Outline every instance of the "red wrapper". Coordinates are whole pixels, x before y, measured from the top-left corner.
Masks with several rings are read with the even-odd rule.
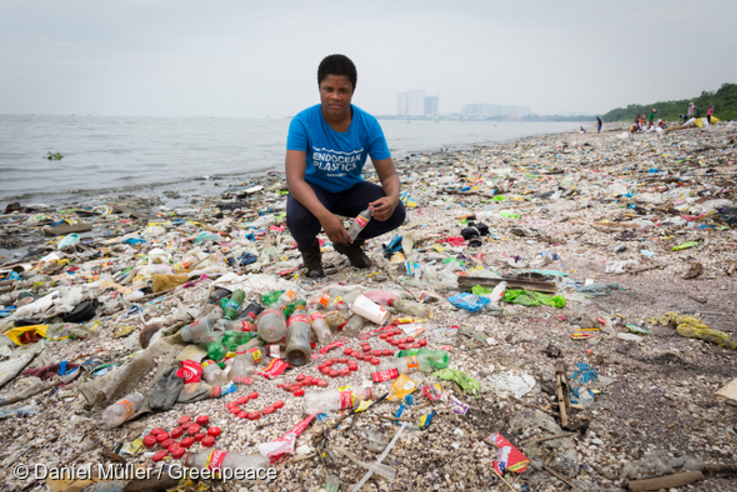
[[[272,379],[278,376],[284,372],[290,365],[284,361],[280,359],[272,359],[270,363],[263,369],[256,373],[268,379]]]
[[[493,462],[493,466],[499,474],[503,474],[506,469],[517,473],[521,473],[525,471],[530,461],[526,456],[502,436],[498,433],[494,433],[485,439],[494,443],[498,449],[498,459]]]
[[[183,378],[185,384],[196,383],[200,382],[203,371],[202,365],[200,363],[190,360],[179,361],[181,368],[177,372],[177,376]]]

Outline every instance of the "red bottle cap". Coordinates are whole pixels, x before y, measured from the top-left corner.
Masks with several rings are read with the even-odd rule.
[[[200,431],[202,426],[195,424],[190,426],[187,429],[187,433],[190,435],[194,435]]]
[[[167,439],[162,442],[161,443],[162,448],[167,449],[167,450],[175,443],[174,439],[170,438],[168,439]]]
[[[150,434],[146,436],[145,436],[143,440],[143,445],[147,448],[151,448],[155,447],[157,443],[157,439],[155,435]]]
[[[260,419],[261,415],[259,412],[250,412],[248,415],[249,420],[256,420]]]
[[[202,433],[198,433],[193,436],[193,438],[195,441],[196,442],[200,442],[206,435]]]
[[[170,436],[167,432],[163,432],[163,431],[159,433],[156,436],[158,442],[161,443],[170,438]]]
[[[188,448],[194,444],[195,440],[193,437],[188,437],[186,438],[185,438],[180,441],[180,445],[184,448]]]
[[[303,380],[304,378],[305,380],[305,376],[304,374],[300,374],[296,376],[296,381],[298,381],[298,382]]]
[[[161,433],[163,433],[165,432],[163,428],[158,427],[151,430],[150,434],[156,436]]]
[[[382,355],[385,356],[389,356],[393,355],[393,351],[392,351],[388,349],[384,349],[382,352]]]
[[[329,375],[331,377],[337,377],[340,371],[332,369],[334,370],[330,370]]]
[[[248,412],[244,411],[240,411],[242,412],[238,413],[237,417],[241,419],[245,419],[248,418]]]
[[[152,461],[157,462],[162,460],[168,455],[168,451],[164,450],[155,453],[152,457]]]
[[[226,408],[231,409],[236,407],[240,404],[235,401],[231,401],[227,403],[226,404]]]
[[[382,333],[381,335],[380,333],[380,338],[384,340],[386,340],[386,338],[390,335],[387,333]]]
[[[206,436],[202,439],[201,444],[205,447],[210,447],[214,446],[215,442],[215,439],[211,436]]]
[[[349,371],[353,372],[357,370],[358,370],[358,368],[357,364],[349,364],[348,367]]]
[[[369,352],[371,349],[369,345],[364,345],[366,346],[362,346],[362,351],[365,352]]]
[[[236,406],[231,408],[230,407],[229,411],[231,414],[236,415],[240,413],[241,411],[240,407]]]
[[[413,336],[409,336],[405,338],[406,342],[407,343],[414,343],[415,339]]]
[[[324,388],[328,386],[328,383],[329,382],[320,380],[318,383],[318,386]]]
[[[182,426],[187,423],[191,421],[191,420],[190,416],[186,415],[182,415],[178,420],[179,425]]]
[[[218,437],[221,433],[221,432],[220,428],[216,426],[213,426],[208,429],[208,434],[213,437]]]
[[[418,349],[422,347],[423,346],[419,343],[414,343],[413,345],[412,343],[412,348],[418,348]]]
[[[381,350],[375,349],[377,350],[373,350],[373,355],[376,356],[381,356],[382,354],[382,350]]]
[[[205,415],[199,415],[195,420],[196,423],[201,426],[207,426],[209,422],[209,416]]]
[[[173,458],[176,459],[181,459],[187,451],[184,447],[179,447],[172,451],[171,453]]]
[[[248,396],[249,399],[255,399],[259,396],[257,392],[251,392]]]
[[[339,364],[340,363],[344,364],[348,362],[348,359],[346,358],[340,358],[339,360]]]
[[[267,415],[273,413],[275,409],[271,406],[265,406],[261,411],[261,412],[263,415]]]
[[[421,339],[417,341],[419,342],[418,343],[423,347],[427,345],[427,341],[425,339]]]
[[[380,364],[380,360],[377,358],[375,358],[371,360],[371,364],[375,366]]]
[[[171,431],[170,436],[175,439],[177,439],[183,435],[183,431],[181,427],[177,427]]]
[[[344,368],[339,370],[339,374],[340,376],[344,376],[348,374],[351,371],[347,368]]]
[[[353,349],[351,348],[347,348],[344,350],[344,354],[347,355],[351,355],[351,354],[353,351]]]
[[[280,400],[276,400],[272,405],[275,409],[280,409],[284,407],[284,402]]]
[[[405,350],[407,348],[405,343],[400,343],[399,342],[398,347],[400,350]]]
[[[305,392],[303,389],[299,389],[295,391],[294,391],[293,395],[297,397],[299,397],[304,396]]]

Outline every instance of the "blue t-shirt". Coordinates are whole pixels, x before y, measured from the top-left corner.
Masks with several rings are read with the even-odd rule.
[[[335,194],[344,191],[363,181],[362,170],[368,156],[375,160],[382,160],[391,157],[383,132],[376,118],[355,106],[351,105],[353,115],[349,129],[345,132],[337,132],[330,127],[323,117],[320,103],[299,113],[291,120],[287,142],[287,150],[306,151],[306,163],[305,180]]]

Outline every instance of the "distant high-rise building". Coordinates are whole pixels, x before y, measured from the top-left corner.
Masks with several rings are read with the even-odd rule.
[[[424,91],[420,90],[415,90],[411,91],[398,93],[398,105],[397,114],[405,116],[422,116],[425,112],[425,100]]]
[[[530,107],[526,106],[497,105],[487,104],[466,104],[461,111],[461,115],[468,116],[497,116],[520,115],[527,115],[532,113]]]
[[[438,104],[439,96],[428,96],[424,98],[424,116],[438,116]]]

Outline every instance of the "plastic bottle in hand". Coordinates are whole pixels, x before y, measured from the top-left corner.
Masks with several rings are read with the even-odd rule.
[[[367,225],[372,218],[372,214],[371,210],[367,208],[361,212],[354,220],[349,229],[348,233],[352,240],[355,240],[359,234]]]
[[[107,407],[102,416],[101,422],[103,426],[111,429],[119,426],[129,419],[133,414],[139,410],[145,398],[140,393],[134,392],[117,401],[117,402]]]
[[[310,339],[310,318],[306,313],[303,306],[297,306],[293,313],[288,320],[286,351],[286,358],[288,362],[294,366],[298,366],[306,364],[310,359],[311,350]]]
[[[355,389],[349,386],[345,386],[340,388],[306,394],[304,398],[304,413],[309,415],[351,408],[364,400],[372,400],[372,393],[370,387],[363,387]]]
[[[432,311],[428,306],[415,302],[400,299],[390,300],[389,305],[399,311],[404,313],[423,318],[429,317]]]
[[[202,378],[209,384],[212,386],[221,386],[227,384],[228,380],[223,370],[215,363],[211,361],[207,361],[202,363],[203,369]]]
[[[250,468],[257,469],[268,468],[270,465],[270,460],[260,455],[244,455],[233,452],[218,450],[207,450],[196,454],[192,453],[185,454],[184,463],[186,467],[202,469],[219,470],[221,471],[225,469],[235,470],[240,469],[245,470]],[[236,476],[232,473],[231,476]],[[244,476],[248,474],[244,473]]]
[[[223,309],[223,317],[230,321],[234,320],[238,316],[240,308],[245,296],[245,294],[242,290],[238,289],[233,292],[233,293]]]
[[[261,313],[258,322],[258,334],[265,342],[270,343],[278,342],[284,338],[286,334],[286,320],[281,312],[276,309],[270,309]]]
[[[311,322],[311,328],[315,333],[320,344],[329,344],[333,337],[332,333],[325,320],[322,314],[318,310],[313,310],[309,315]]]

